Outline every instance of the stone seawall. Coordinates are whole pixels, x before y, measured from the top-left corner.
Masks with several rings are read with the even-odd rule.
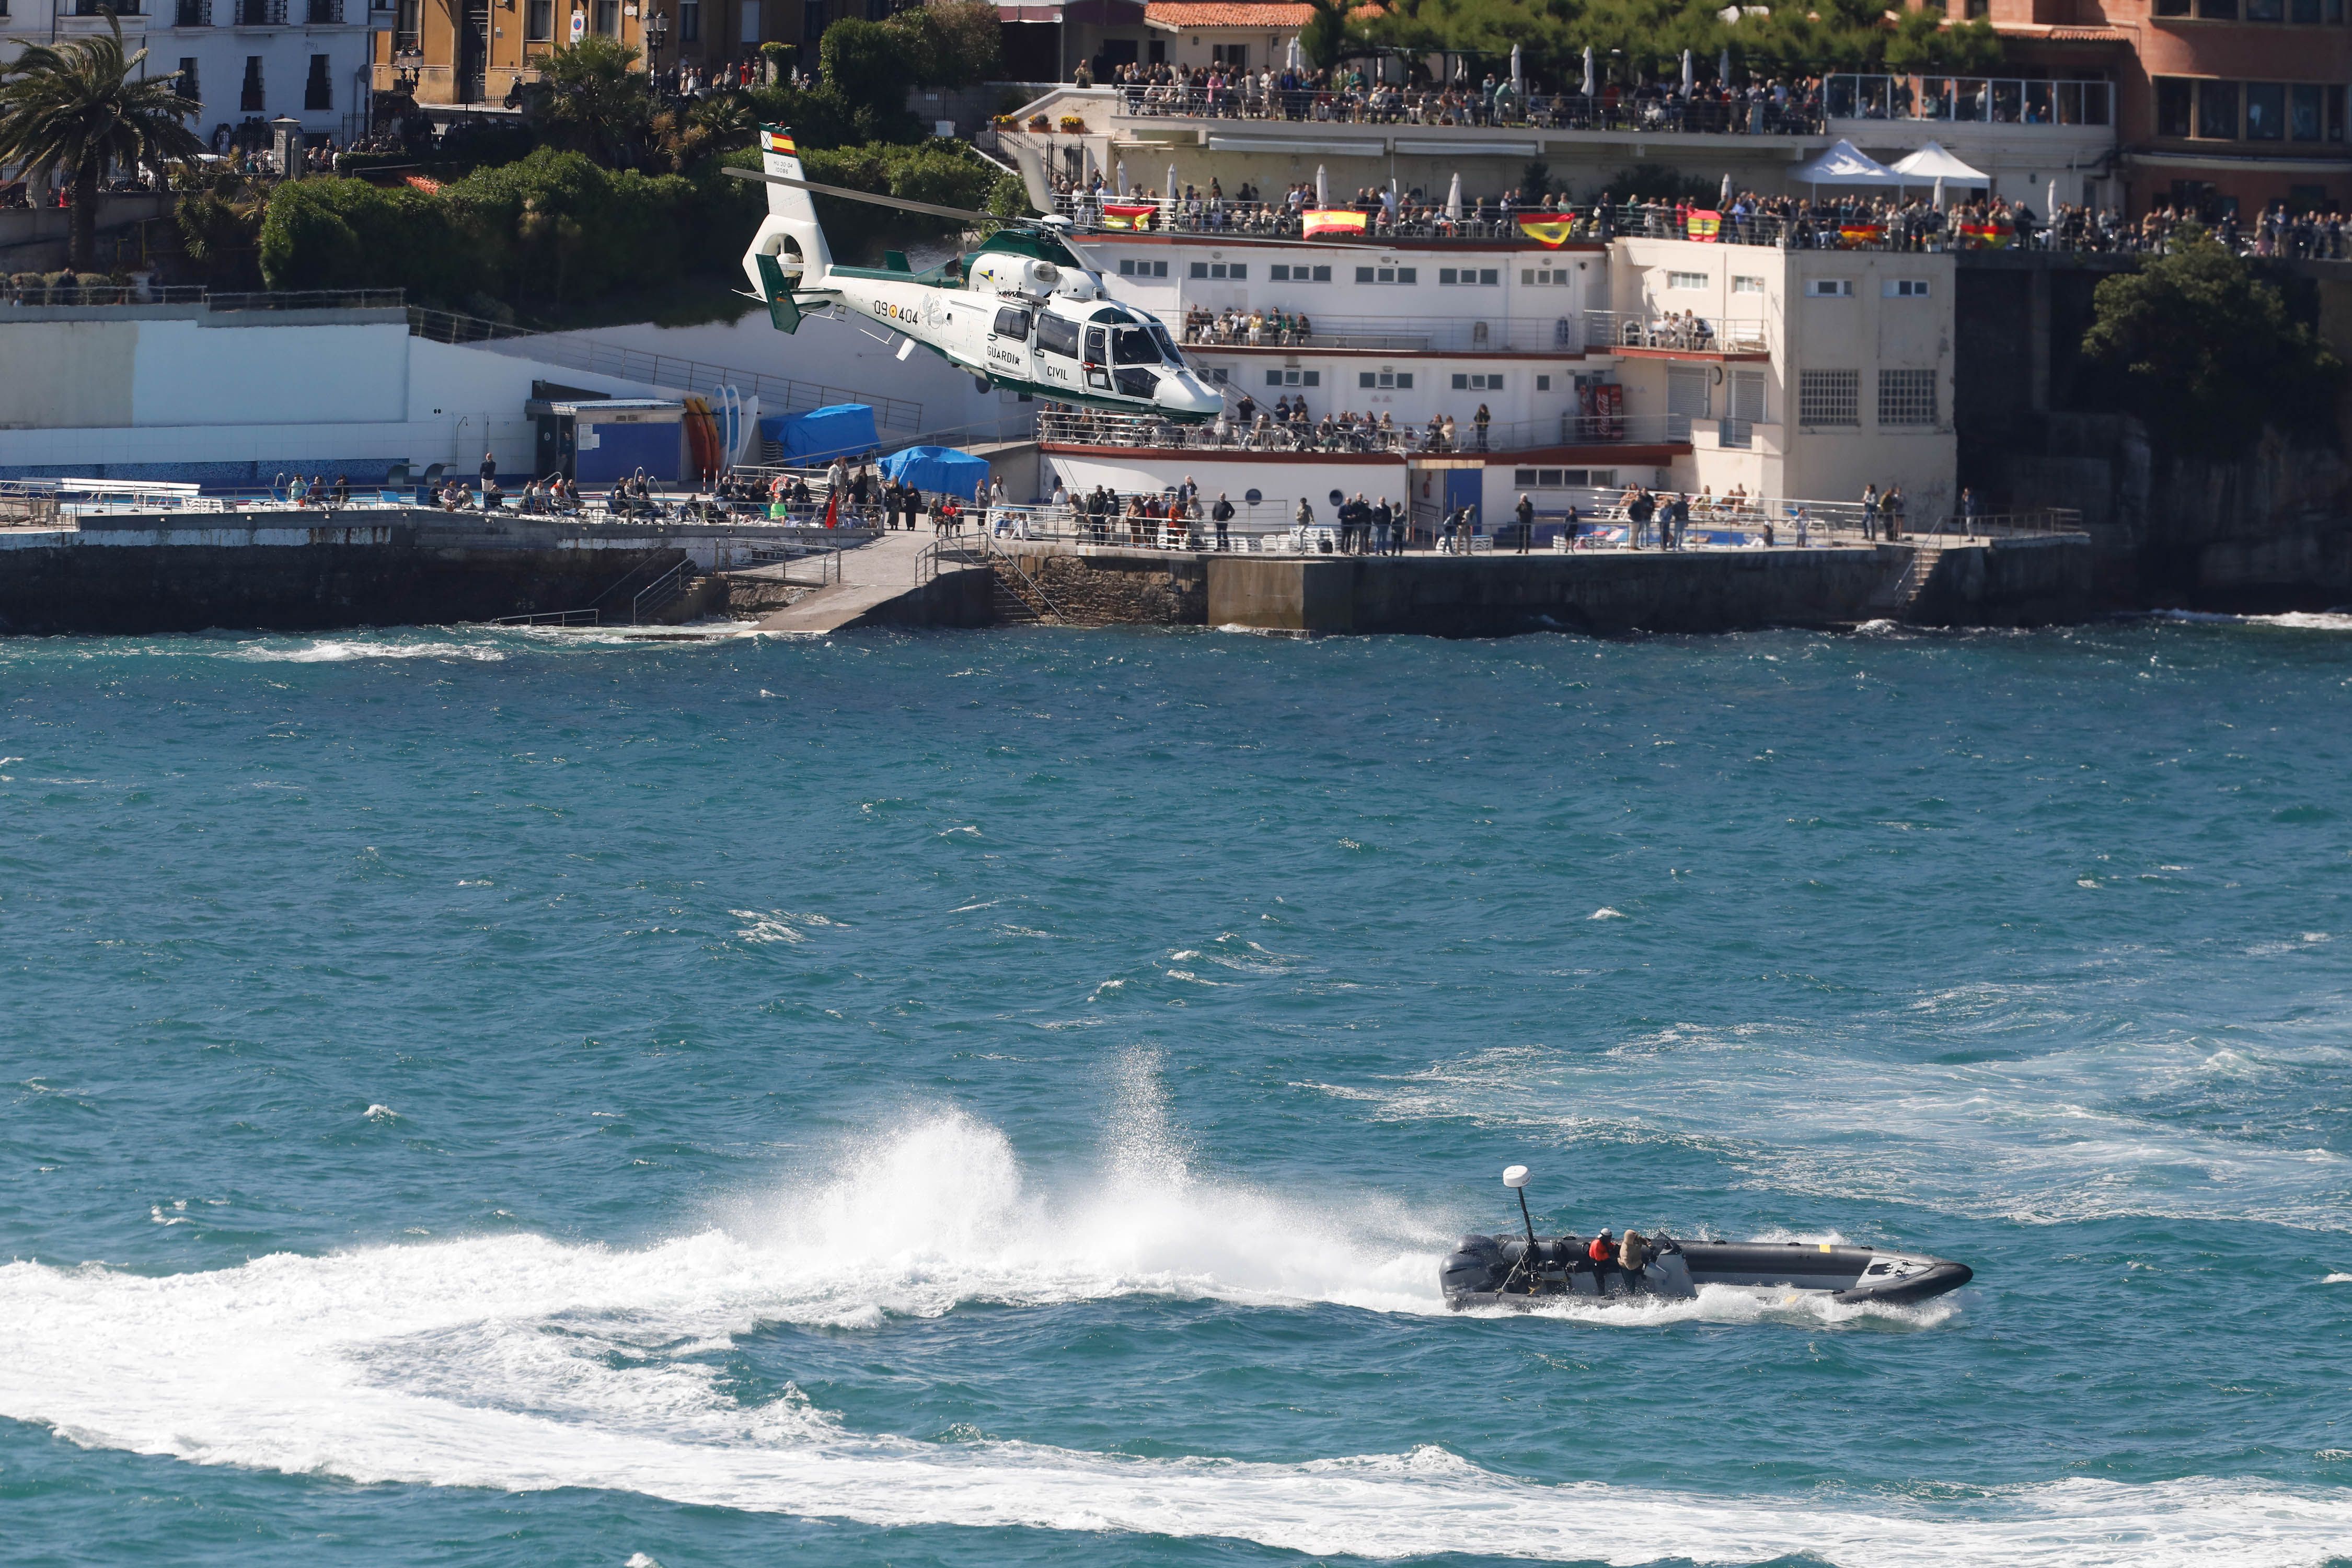
[[[1716,632],[1776,625],[1845,625],[1887,612],[1872,606],[1901,576],[1908,552],[1885,546],[1875,550],[1801,550],[1677,553],[1615,552],[1334,560],[1242,557],[1209,561],[1209,624],[1314,633],[1412,633],[1447,636],[1496,636],[1545,628],[1593,632]]]
[[[1916,623],[1941,626],[2035,626],[2083,619],[2105,602],[2095,544],[2082,538],[2007,540],[1999,545],[1946,547],[1905,618]]]
[[[1195,626],[1209,624],[1209,557],[1094,546],[1062,546],[1022,552],[1022,565],[1042,587],[1055,607],[1073,624]]]

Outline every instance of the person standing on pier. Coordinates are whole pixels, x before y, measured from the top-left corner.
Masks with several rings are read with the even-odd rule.
[[[1863,531],[1865,542],[1874,542],[1877,535],[1877,523],[1880,506],[1879,494],[1874,482],[1866,485],[1861,500]]]
[[[1234,514],[1234,509],[1225,492],[1221,491],[1211,513],[1215,526],[1215,550],[1223,552],[1229,550],[1229,524]]]
[[[1518,526],[1517,553],[1528,553],[1534,525],[1535,509],[1528,494],[1523,491],[1518,498],[1516,511]]]

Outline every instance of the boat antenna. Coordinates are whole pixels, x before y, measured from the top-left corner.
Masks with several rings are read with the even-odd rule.
[[[1529,1169],[1525,1165],[1514,1164],[1504,1170],[1502,1180],[1507,1187],[1517,1192],[1521,1207],[1532,1259],[1536,1240],[1531,1218],[1524,1190],[1530,1178]]]

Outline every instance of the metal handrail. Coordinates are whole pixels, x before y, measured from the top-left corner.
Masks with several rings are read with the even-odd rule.
[[[651,607],[657,609],[677,596],[682,590],[682,579],[691,563],[689,558],[682,558],[667,572],[636,592],[631,602],[630,625],[643,625],[648,600],[652,600]]]
[[[1322,435],[1320,420],[1303,426],[1268,422],[1264,428],[1234,422],[1183,425],[1150,416],[1049,411],[1038,415],[1037,437],[1041,442],[1170,451],[1227,452],[1308,452],[1400,458],[1547,450],[1561,447],[1680,444],[1691,439],[1691,416],[1675,414],[1636,416],[1565,413],[1556,418],[1512,422],[1491,421],[1482,433],[1472,419],[1456,413],[1453,443],[1433,438],[1423,424],[1383,430],[1360,425]],[[1343,401],[1352,389],[1341,387],[1323,395]],[[1467,401],[1478,395],[1470,392],[1457,395]]]
[[[1767,326],[1762,321],[1740,321],[1692,314],[1685,318],[1667,311],[1618,311],[1590,309],[1584,312],[1586,347],[1660,349],[1701,353],[1767,353],[1769,348]]]

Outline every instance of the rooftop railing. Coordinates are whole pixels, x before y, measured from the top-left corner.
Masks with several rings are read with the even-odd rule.
[[[1252,84],[1222,88],[1125,85],[1115,89],[1113,115],[1123,120],[1163,118],[1365,124],[1419,129],[1597,131],[1652,133],[1819,135],[1824,127],[1822,105],[1801,95],[1743,89],[1727,94],[1702,88],[1689,94],[1659,85],[1591,94],[1563,92],[1486,93],[1478,88],[1265,91]]]
[[[1491,422],[1482,430],[1473,419],[1455,415],[1451,439],[1426,421],[1386,427],[1364,421],[1279,422],[1265,412],[1245,426],[1236,416],[1191,426],[1151,416],[1050,410],[1037,416],[1037,438],[1047,443],[1199,453],[1308,453],[1373,458],[1545,450],[1561,447],[1679,444],[1689,442],[1692,426],[1687,416],[1589,416],[1568,412],[1553,418],[1517,422]],[[1344,399],[1349,389],[1333,388],[1328,395]]]
[[[1895,75],[1839,75],[1825,78],[1822,97],[1832,120],[1920,121],[2020,125],[2105,127],[2114,125],[2113,85],[2106,81]]]
[[[22,281],[0,275],[0,306],[118,307],[202,304],[215,311],[344,309],[401,309],[406,300],[404,289],[379,289],[236,292],[215,291],[203,287],[45,281],[41,274],[22,274]]]

